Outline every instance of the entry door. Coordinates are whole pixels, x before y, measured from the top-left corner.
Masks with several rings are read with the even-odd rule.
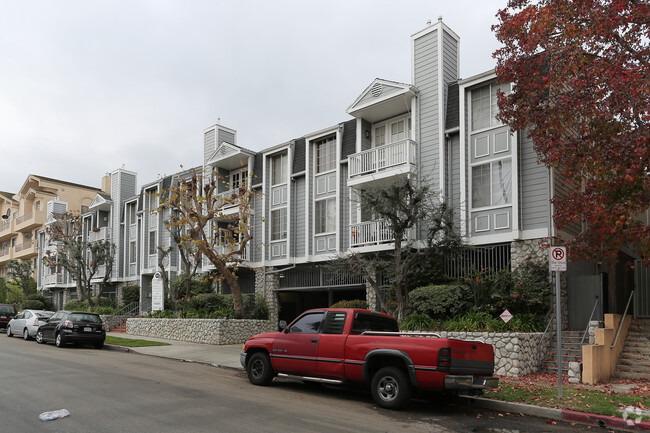
[[[297,319],[286,329],[275,338],[273,343],[271,359],[274,370],[285,373],[305,375],[314,375],[316,372],[316,368],[320,335],[320,327],[325,312],[312,312],[306,313]]]
[[[650,317],[650,268],[643,266],[642,261],[638,260],[635,263],[635,284],[634,307],[634,317]]]
[[[575,329],[582,330],[586,329],[597,299],[598,299],[598,304],[591,320],[603,320],[603,304],[602,281],[600,275],[583,275],[570,278],[567,283],[568,297],[568,323],[569,329]]]

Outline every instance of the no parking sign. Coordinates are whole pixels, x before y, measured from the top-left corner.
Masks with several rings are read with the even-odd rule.
[[[554,246],[550,248],[549,259],[550,271],[558,271],[565,272],[567,269],[567,254],[566,247]]]

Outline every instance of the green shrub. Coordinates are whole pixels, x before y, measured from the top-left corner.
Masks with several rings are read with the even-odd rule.
[[[102,306],[96,306],[91,309],[91,312],[102,315],[111,315],[115,313],[116,312],[116,308],[112,307]]]
[[[415,331],[430,330],[434,328],[434,322],[429,316],[417,314],[412,314],[405,318],[400,325],[400,330],[411,331]]]
[[[484,311],[472,311],[474,312],[469,312],[450,320],[445,321],[443,324],[443,329],[447,331],[463,331],[468,332],[491,331],[498,332],[501,327],[498,322],[504,323],[499,319],[495,319],[488,313]]]
[[[353,300],[345,300],[339,301],[335,303],[330,307],[332,308],[351,308],[368,309],[368,305],[367,301],[359,299],[355,299]]]
[[[127,285],[122,287],[122,305],[126,306],[134,302],[140,302],[140,286],[136,284],[131,285]]]
[[[69,310],[84,311],[87,309],[87,305],[82,301],[78,299],[71,299],[64,304],[63,309],[65,310]]]
[[[34,294],[27,297],[27,301],[28,301],[32,300],[41,302],[43,306],[42,309],[47,310],[54,310],[54,305],[51,300],[47,298],[41,294]],[[27,307],[23,306],[23,308],[29,308],[31,307]]]
[[[246,315],[247,318],[255,319],[260,320],[268,320],[269,312],[267,304],[265,300],[261,294],[256,294],[253,296],[246,296],[244,300]]]
[[[469,306],[467,293],[461,286],[457,285],[437,285],[421,287],[414,290],[409,293],[409,304],[408,313],[427,316],[434,319],[452,317],[466,310]]]
[[[222,295],[214,293],[202,293],[191,298],[189,302],[190,308],[199,311],[205,311],[208,313],[221,309],[229,307],[233,305],[232,297],[230,296]]]
[[[39,300],[31,299],[29,299],[22,303],[20,310],[21,309],[28,309],[43,310],[46,308],[45,307],[44,303]]]

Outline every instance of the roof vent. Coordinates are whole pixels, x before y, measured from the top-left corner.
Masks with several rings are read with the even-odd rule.
[[[375,97],[377,97],[381,95],[383,91],[383,85],[380,83],[375,83],[371,89],[371,94]]]

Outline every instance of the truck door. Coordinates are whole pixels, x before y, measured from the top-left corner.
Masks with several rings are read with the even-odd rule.
[[[318,376],[333,379],[344,379],[344,367],[346,340],[348,335],[344,333],[344,328],[346,322],[347,312],[343,311],[329,311],[326,316],[321,329],[320,341],[318,347],[318,359],[317,372]]]
[[[273,343],[272,350],[271,359],[274,370],[285,373],[304,375],[312,375],[316,374],[316,368],[320,335],[320,329],[325,313],[322,311],[312,311],[304,314],[297,319],[276,338]]]

